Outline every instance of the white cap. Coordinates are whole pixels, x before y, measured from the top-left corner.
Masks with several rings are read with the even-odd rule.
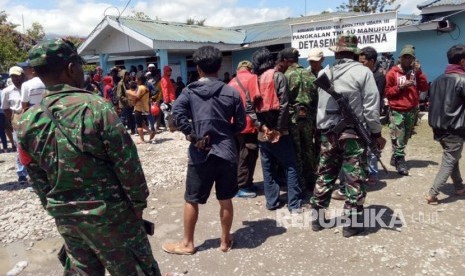
[[[150,64],[149,63],[148,68],[155,67],[155,65],[154,64]]]
[[[14,66],[9,69],[9,73],[10,77],[12,75],[16,75],[21,76],[23,73],[24,72],[22,68],[18,66]]]
[[[318,48],[312,48],[309,52],[307,60],[310,61],[319,61],[324,57],[322,49]]]

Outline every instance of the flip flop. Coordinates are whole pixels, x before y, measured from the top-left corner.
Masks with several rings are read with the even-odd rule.
[[[225,249],[221,248],[221,245],[219,249],[219,250],[225,253],[231,251],[232,248],[234,244],[234,240],[231,239],[230,242],[229,246]]]
[[[162,249],[166,252],[171,254],[184,255],[192,255],[197,252],[196,251],[195,249],[192,251],[188,251],[179,243],[167,243],[162,245]]]

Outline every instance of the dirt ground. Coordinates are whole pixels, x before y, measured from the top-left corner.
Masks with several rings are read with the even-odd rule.
[[[359,236],[343,239],[341,226],[315,233],[311,231],[310,223],[305,216],[289,216],[285,208],[275,211],[266,211],[263,193],[253,199],[234,199],[235,217],[232,230],[236,244],[231,252],[223,253],[218,250],[220,230],[218,214],[219,206],[213,194],[207,204],[200,207],[200,215],[196,230],[195,240],[198,251],[195,255],[187,256],[170,255],[162,251],[161,244],[168,241],[176,241],[182,237],[183,185],[179,184],[166,188],[152,189],[148,208],[144,214],[145,218],[155,222],[156,226],[155,235],[150,237],[153,253],[163,272],[175,272],[188,275],[418,275],[465,275],[465,262],[462,255],[465,250],[465,220],[462,213],[465,208],[465,199],[453,196],[453,185],[447,185],[440,196],[440,204],[436,206],[426,205],[424,198],[436,174],[441,158],[441,148],[433,139],[427,121],[424,116],[407,147],[407,161],[411,168],[409,177],[400,177],[389,164],[391,148],[389,140],[381,158],[388,168],[389,173],[380,172],[380,184],[370,186],[365,206],[371,212],[376,212],[383,223],[378,223]],[[62,269],[56,257],[56,251],[61,245],[60,238],[43,238],[31,245],[31,241],[25,240],[7,244],[0,244],[0,274],[4,274],[19,261],[28,260],[28,265],[20,275],[62,275]],[[261,172],[258,166],[255,181],[258,187],[263,186]],[[342,209],[342,202],[332,200],[330,211]],[[173,152],[173,158],[187,154],[183,149],[181,153]],[[386,126],[382,132],[388,138]],[[169,147],[170,139],[164,145]],[[463,161],[460,167],[464,171]],[[395,225],[389,225],[394,219]]]

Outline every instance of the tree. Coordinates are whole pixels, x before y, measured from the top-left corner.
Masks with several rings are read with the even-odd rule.
[[[14,66],[17,62],[25,60],[27,55],[27,50],[29,50],[27,38],[14,29],[18,26],[7,21],[7,15],[5,11],[1,11],[0,14],[0,71],[5,72],[12,66]]]
[[[342,4],[338,7],[336,8],[340,11],[359,12],[369,13],[382,12],[386,11],[386,8],[393,4],[398,0],[350,0],[346,3]],[[394,9],[398,9],[400,5],[399,5]]]
[[[39,22],[34,22],[33,21],[32,26],[30,29],[26,30],[26,35],[31,39],[37,43],[43,39],[45,35],[43,27]]]
[[[151,20],[151,18],[143,12],[141,11],[132,11],[133,15],[128,17],[132,18],[141,19],[147,20]]]
[[[67,40],[73,43],[76,48],[78,48],[85,40],[85,38],[74,36],[65,36],[67,37],[63,37],[63,39]]]
[[[204,24],[206,20],[207,19],[203,19],[197,20],[194,18],[188,18],[186,21],[186,25],[193,25],[204,26]]]

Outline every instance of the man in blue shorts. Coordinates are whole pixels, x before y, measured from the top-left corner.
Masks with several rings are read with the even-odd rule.
[[[167,243],[163,245],[163,251],[174,254],[188,255],[196,253],[194,242],[194,232],[199,213],[198,204],[205,204],[210,194],[213,184],[215,184],[216,196],[220,204],[220,217],[222,230],[220,250],[227,253],[234,243],[230,232],[233,219],[233,207],[231,199],[235,196],[238,190],[237,179],[237,167],[238,157],[234,137],[244,129],[246,124],[245,112],[239,92],[218,79],[218,72],[221,66],[222,54],[218,49],[211,46],[205,46],[196,50],[193,55],[193,60],[197,67],[200,79],[189,84],[174,103],[172,111],[176,119],[177,128],[185,134],[187,140],[191,143],[188,150],[189,157],[186,184],[184,214],[184,237],[182,241],[174,243]]]

